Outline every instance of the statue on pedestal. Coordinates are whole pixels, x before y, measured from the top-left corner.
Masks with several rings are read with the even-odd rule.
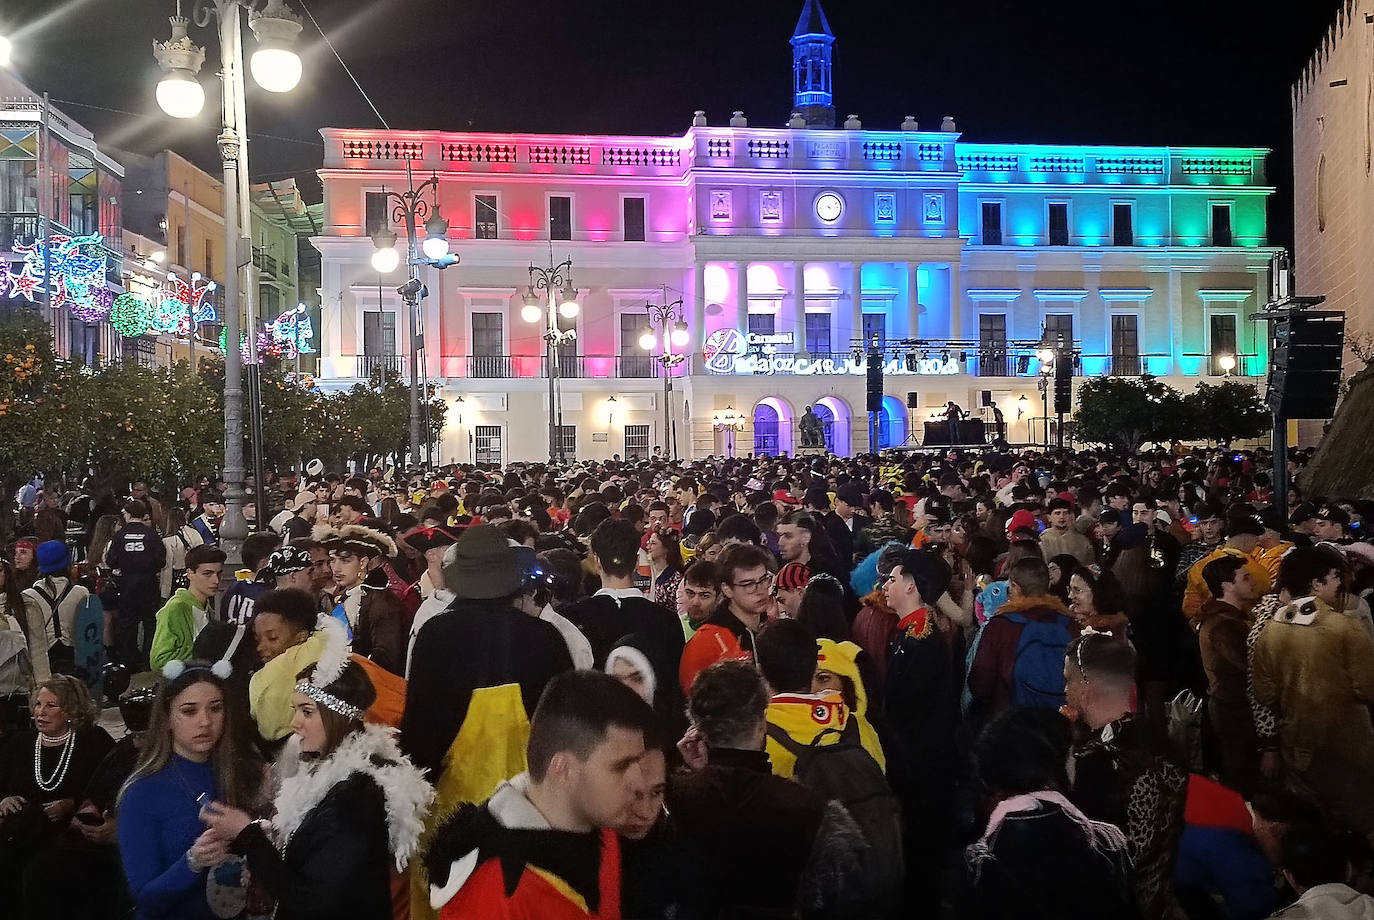
[[[824,424],[818,416],[813,412],[812,407],[807,405],[803,415],[799,421],[800,447],[805,448],[825,448],[824,429]]]

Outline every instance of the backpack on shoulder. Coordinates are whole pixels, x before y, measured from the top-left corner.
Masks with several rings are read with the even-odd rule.
[[[903,834],[900,805],[878,763],[863,747],[859,736],[857,719],[851,718],[843,730],[831,728],[818,733],[809,745],[798,742],[783,730],[771,724],[767,728],[767,735],[796,757],[794,780],[830,800],[839,801],[861,829],[870,847],[865,857],[867,902],[874,917],[889,916],[901,891],[904,879]],[[838,734],[838,741],[829,739]]]
[[[1072,621],[1067,615],[1056,614],[1052,622],[1035,621],[1014,612],[999,615],[1022,627],[1017,647],[1012,677],[1012,701],[1014,705],[1057,709],[1065,704],[1064,664],[1067,648],[1071,640],[1069,625]]]

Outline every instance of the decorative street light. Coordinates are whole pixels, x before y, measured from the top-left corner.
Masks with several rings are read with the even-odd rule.
[[[686,361],[686,355],[679,350],[687,345],[689,338],[687,327],[683,321],[683,301],[679,299],[669,303],[665,286],[663,304],[646,303],[646,312],[650,327],[640,336],[639,345],[647,351],[653,351],[661,337],[663,349],[661,354],[652,358],[661,365],[664,379],[664,420],[663,437],[672,459],[677,459],[676,429],[671,420],[672,369]]]
[[[724,411],[713,416],[712,424],[717,431],[724,431],[728,458],[733,458],[735,450],[735,433],[744,431],[747,422],[743,416],[735,412],[732,406],[728,406]]]
[[[279,0],[218,0],[195,0],[194,23],[204,29],[217,19],[222,87],[222,130],[217,139],[222,162],[225,214],[225,369],[224,402],[225,450],[223,474],[226,484],[224,517],[219,536],[231,567],[241,564],[241,545],[248,532],[243,512],[243,406],[240,298],[240,271],[251,262],[251,240],[241,235],[249,225],[248,155],[246,143],[244,61],[242,13],[247,11],[250,26],[260,41],[252,65],[255,80],[268,91],[287,92],[299,81],[302,62],[292,46],[301,30],[301,21]],[[206,96],[197,76],[205,59],[205,49],[195,45],[188,35],[190,20],[183,16],[178,0],[168,41],[152,43],[154,56],[164,74],[155,91],[159,105],[170,117],[191,118],[201,113]],[[248,290],[250,317],[253,291]]]
[[[0,35],[0,67],[9,67],[11,63],[12,53],[12,41],[4,35]]]
[[[407,236],[406,262],[410,280],[397,289],[406,305],[410,332],[410,454],[414,465],[419,468],[425,464],[421,450],[421,403],[420,354],[424,346],[423,322],[419,307],[420,300],[429,293],[418,277],[419,265],[429,265],[442,270],[459,263],[459,256],[450,254],[447,236],[449,222],[440,216],[438,200],[438,180],[435,174],[415,187],[410,162],[406,160],[407,190],[403,192],[383,192],[389,202],[394,202],[391,221],[404,224]],[[397,235],[385,224],[372,235],[374,251],[371,258],[373,268],[381,274],[389,274],[399,266],[401,256],[396,249]],[[423,198],[426,190],[433,190],[433,206]],[[418,227],[423,222],[425,236],[422,241],[418,239]]]
[[[1231,354],[1221,354],[1218,359],[1218,364],[1224,370],[1224,375],[1229,377],[1237,364],[1235,356]]]
[[[560,346],[576,341],[576,329],[561,330],[558,326],[557,315],[567,319],[575,318],[581,309],[571,275],[572,262],[570,258],[553,266],[551,252],[549,268],[529,265],[530,282],[523,298],[522,317],[528,323],[545,322],[544,337],[549,380],[549,447],[550,463],[563,463],[566,458],[562,439]],[[546,293],[546,302],[542,306],[539,291]]]

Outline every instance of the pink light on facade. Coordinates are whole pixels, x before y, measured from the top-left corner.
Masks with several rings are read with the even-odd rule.
[[[729,273],[724,266],[713,262],[705,267],[703,274],[704,295],[707,303],[723,303],[728,299],[731,287],[731,281]]]
[[[777,271],[774,266],[770,264],[754,263],[749,266],[747,271],[749,294],[757,294],[780,293],[783,289],[779,284]]]

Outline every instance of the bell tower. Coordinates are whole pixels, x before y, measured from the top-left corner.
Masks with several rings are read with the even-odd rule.
[[[833,128],[836,120],[832,88],[832,52],[835,39],[818,0],[804,0],[804,6],[790,42],[793,50],[794,86],[793,111],[801,115],[808,127]]]

